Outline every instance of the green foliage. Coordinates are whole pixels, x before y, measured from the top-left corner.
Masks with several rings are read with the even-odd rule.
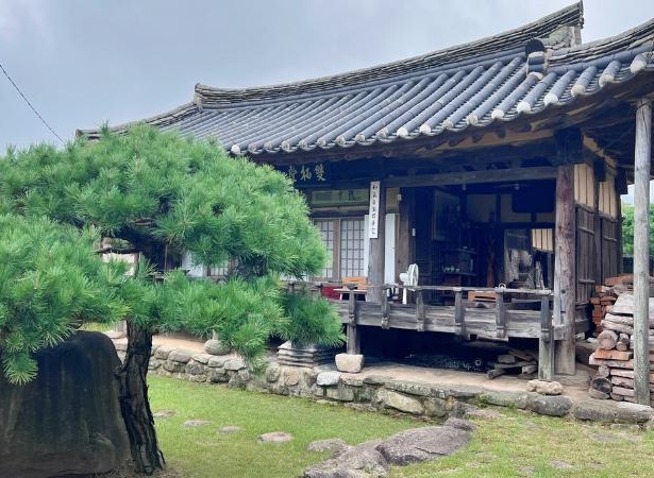
[[[125,281],[125,265],[120,263],[102,263],[93,252],[93,245],[98,239],[97,232],[89,229],[83,230],[56,224],[44,218],[26,218],[3,214],[0,218],[0,332],[0,351],[5,376],[13,383],[25,383],[36,375],[36,363],[30,354],[40,349],[54,345],[70,335],[82,321],[104,322],[116,320],[126,314],[127,308],[117,292]]]
[[[630,256],[633,255],[634,237],[634,206],[626,203],[622,203],[622,243],[623,253]],[[654,227],[651,226],[654,224],[654,204],[650,204],[649,213],[649,222],[650,226],[649,237],[649,244],[650,254],[654,254]]]
[[[300,277],[321,270],[326,256],[318,232],[308,219],[306,203],[286,177],[267,166],[258,166],[248,160],[229,158],[218,144],[199,142],[139,125],[122,136],[105,132],[100,141],[90,143],[80,139],[62,150],[56,150],[50,146],[38,146],[25,151],[12,152],[0,164],[0,205],[20,214],[45,215],[58,221],[79,225],[95,225],[106,236],[121,238],[130,242],[155,264],[162,265],[164,254],[175,256],[186,250],[192,252],[198,261],[208,264],[219,264],[229,258],[237,260],[243,276],[264,275],[268,270]]]
[[[344,342],[345,338],[341,332],[342,328],[336,308],[322,297],[312,297],[306,292],[299,293],[288,293],[283,296],[283,306],[289,320],[283,323],[279,333],[282,338],[300,344],[307,344],[314,343],[332,346],[339,346]]]
[[[79,139],[60,150],[44,144],[20,151],[12,150],[0,161],[0,211],[29,218],[46,217],[55,222],[92,230],[95,236],[109,237],[136,250],[141,255],[136,277],[129,281],[113,272],[94,273],[91,263],[84,263],[85,270],[75,269],[81,258],[68,256],[90,254],[92,243],[79,241],[68,228],[69,237],[18,251],[15,257],[34,262],[33,268],[50,267],[51,273],[28,318],[20,310],[0,311],[0,346],[13,363],[10,374],[24,382],[36,372],[28,354],[46,344],[53,344],[70,334],[70,323],[79,320],[107,321],[122,316],[151,331],[186,329],[203,335],[215,331],[242,355],[252,358],[264,352],[267,338],[284,327],[289,319],[283,314],[276,277],[283,274],[299,277],[320,271],[327,257],[318,232],[309,219],[306,202],[283,174],[243,159],[230,159],[216,143],[199,142],[139,125],[121,136],[105,131],[98,142]],[[234,276],[224,285],[188,280],[182,273],[172,272],[185,251],[190,251],[198,262],[217,265],[228,260],[235,264]],[[45,283],[42,272],[12,282],[10,272],[2,287],[18,297],[29,297],[32,289]],[[31,330],[30,334],[11,332],[1,324],[9,320],[15,330]],[[153,272],[166,272],[165,280],[154,285]],[[10,257],[21,242],[15,237],[5,256]],[[89,260],[102,271],[96,258],[90,255]],[[67,261],[52,260],[55,255],[71,259]]]

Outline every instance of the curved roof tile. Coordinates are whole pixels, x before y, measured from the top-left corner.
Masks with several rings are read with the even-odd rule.
[[[471,126],[484,127],[496,121],[511,121],[524,114],[536,114],[555,105],[568,105],[580,96],[594,94],[612,84],[626,82],[643,71],[654,71],[654,20],[614,37],[586,44],[574,44],[583,21],[581,2],[532,23],[497,36],[398,62],[340,75],[273,87],[226,90],[196,85],[194,102],[144,121],[167,130],[174,129],[200,139],[216,138],[234,154],[271,154],[366,145],[440,134],[446,131],[461,131]],[[92,138],[99,135],[97,129],[77,132]],[[121,132],[127,125],[112,128]]]

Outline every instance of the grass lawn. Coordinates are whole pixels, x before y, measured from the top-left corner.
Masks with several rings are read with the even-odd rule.
[[[306,451],[308,444],[317,439],[341,438],[350,444],[357,444],[370,439],[384,437],[405,429],[425,424],[414,420],[394,418],[377,413],[363,413],[340,406],[320,404],[304,399],[241,391],[154,376],[148,376],[152,412],[170,410],[176,412],[172,417],[156,419],[156,426],[161,448],[170,468],[182,478],[253,477],[298,477],[307,466],[322,461],[328,455]],[[294,435],[294,441],[278,444],[257,442],[258,435],[276,430]],[[209,420],[211,424],[195,428],[183,428],[186,420]],[[242,431],[231,434],[220,434],[217,429],[229,425],[241,427]]]
[[[383,438],[404,429],[424,425],[424,422],[396,418],[378,413],[363,413],[340,406],[325,405],[302,399],[246,392],[153,376],[149,378],[152,411],[172,410],[176,413],[168,418],[156,418],[158,435],[172,475],[183,477],[213,478],[226,477],[298,477],[304,468],[327,457],[306,451],[307,445],[314,440],[338,437],[353,445],[374,438]],[[394,478],[443,476],[456,477],[654,477],[654,432],[645,432],[626,426],[612,427],[545,417],[500,408],[500,418],[474,419],[478,426],[470,446],[455,455],[435,462],[405,467],[393,467],[390,476]],[[273,431],[289,432],[295,437],[291,442],[279,444],[263,444],[256,441],[260,434]],[[183,428],[185,420],[209,420],[210,424],[196,428]],[[242,431],[232,434],[220,434],[217,429],[228,425],[240,426]]]

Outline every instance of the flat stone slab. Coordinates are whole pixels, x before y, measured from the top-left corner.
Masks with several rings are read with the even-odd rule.
[[[313,466],[305,470],[303,477],[308,478],[379,478],[388,476],[389,464],[382,454],[376,448],[380,443],[379,439],[358,445],[354,447],[346,447],[333,458]]]
[[[281,443],[288,442],[294,439],[291,434],[284,432],[270,432],[260,435],[258,438],[259,441],[263,443]]]
[[[401,466],[435,459],[452,454],[467,445],[471,439],[473,425],[464,420],[458,419],[440,427],[427,427],[403,431],[382,442],[377,448],[389,463]]]

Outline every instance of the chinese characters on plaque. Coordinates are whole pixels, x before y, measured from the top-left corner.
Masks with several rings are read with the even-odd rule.
[[[290,165],[285,174],[295,183],[321,183],[327,181],[326,167],[321,162],[316,164],[297,165]]]
[[[380,188],[380,181],[372,181],[370,184],[370,195],[369,218],[369,239],[378,239],[378,228],[379,210]]]

